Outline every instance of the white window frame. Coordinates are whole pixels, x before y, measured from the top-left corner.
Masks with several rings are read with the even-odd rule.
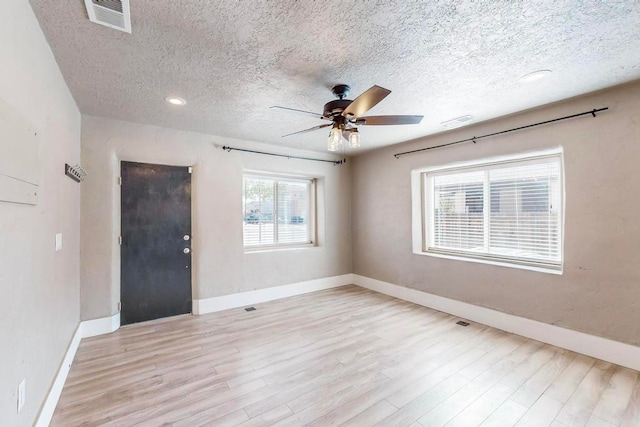
[[[411,174],[412,198],[412,248],[414,254],[495,265],[554,274],[562,274],[564,258],[565,202],[564,168],[563,151],[562,147],[555,148],[541,151],[529,152],[512,155],[487,158],[471,161],[459,162],[432,167],[425,167],[412,170]],[[430,237],[429,233],[433,226],[432,222],[433,202],[430,192],[430,184],[427,180],[430,173],[440,172],[457,171],[463,172],[483,170],[491,166],[518,162],[518,164],[528,161],[539,161],[543,158],[559,158],[561,202],[559,243],[560,259],[559,264],[534,261],[525,261],[517,258],[501,257],[492,255],[463,253],[454,251],[449,252],[442,250],[429,250],[428,245]],[[485,191],[484,208],[488,213],[488,204],[491,197],[486,197],[487,192]]]
[[[242,177],[242,205],[244,210],[245,197],[244,190],[244,178],[249,177],[271,179],[276,181],[283,180],[296,180],[308,182],[308,215],[307,222],[308,242],[292,243],[275,243],[252,245],[248,246],[244,244],[244,221],[243,219],[242,245],[245,253],[252,253],[279,250],[295,249],[315,247],[317,245],[316,212],[316,195],[317,179],[314,177],[281,173],[275,173],[260,171],[244,170]],[[276,240],[278,231],[277,210],[277,206],[273,209],[277,211],[274,217],[274,240]],[[277,183],[274,190],[274,202],[278,202]]]

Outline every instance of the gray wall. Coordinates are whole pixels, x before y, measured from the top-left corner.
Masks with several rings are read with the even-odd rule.
[[[327,158],[323,153],[309,153],[201,134],[87,116],[83,116],[82,135],[82,162],[92,176],[82,187],[81,252],[82,320],[109,316],[116,313],[120,294],[120,248],[117,242],[120,225],[120,187],[116,184],[120,160],[164,164],[194,166],[192,190],[193,254],[193,298],[208,298],[348,273],[352,272],[350,223],[350,163],[338,166],[328,163],[314,162],[234,152],[228,153],[215,145],[229,145],[267,151]],[[244,254],[242,239],[242,175],[244,169],[308,175],[318,177],[318,247]]]
[[[486,123],[367,153],[356,158],[352,166],[352,228],[354,273],[450,298],[557,325],[634,344],[640,344],[640,180],[638,165],[640,161],[640,82],[631,84]],[[416,168],[559,146],[564,146],[566,202],[564,260],[564,272],[561,276],[517,269],[412,254],[410,171]],[[482,140],[475,144],[458,145],[395,159],[393,153],[444,143],[588,110],[605,106],[611,108],[594,119],[589,116]]]
[[[0,325],[0,426],[29,426],[33,424],[79,322],[79,248],[80,186],[64,175],[64,162],[75,164],[80,162],[80,115],[61,75],[53,56],[27,1],[12,0],[3,3],[0,33],[0,97],[39,132],[39,153],[40,175],[39,201],[36,206],[0,202],[0,311],[2,318]],[[16,409],[18,383],[26,377],[26,403],[20,415]],[[63,232],[64,246],[62,251],[55,252],[55,233]],[[11,142],[0,138],[0,144]]]

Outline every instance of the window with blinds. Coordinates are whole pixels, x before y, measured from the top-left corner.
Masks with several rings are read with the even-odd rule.
[[[432,170],[422,173],[423,184],[424,240],[423,250],[429,253],[449,255],[542,267],[560,271],[562,263],[563,188],[561,151],[553,154],[535,155],[521,158]]]
[[[243,179],[243,239],[245,248],[257,248],[279,246],[306,245],[313,243],[312,228],[313,221],[311,217],[314,191],[314,180],[262,175],[245,175]]]

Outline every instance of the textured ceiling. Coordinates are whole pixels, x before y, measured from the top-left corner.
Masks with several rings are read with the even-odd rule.
[[[426,117],[420,125],[361,128],[363,149],[396,143],[443,131],[440,122],[471,113],[478,122],[640,78],[640,1],[407,1],[340,1],[286,0],[277,1],[131,0],[132,35],[90,23],[82,0],[30,0],[73,95],[83,113],[124,120],[320,151],[326,151],[327,130],[282,139],[281,135],[323,123],[317,119],[269,110],[270,105],[278,105],[319,112],[333,96],[329,88],[338,82],[352,85],[351,99],[375,84],[391,89],[392,93],[369,114],[420,114]],[[546,79],[526,84],[517,81],[522,75],[541,69],[554,70]],[[178,95],[189,101],[185,107],[169,106],[163,99],[168,95]]]

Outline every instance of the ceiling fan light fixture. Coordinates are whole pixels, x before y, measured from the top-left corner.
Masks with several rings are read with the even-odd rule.
[[[330,132],[329,136],[328,145],[328,151],[334,152],[339,151],[341,144],[342,134],[341,130],[339,126],[334,126]]]
[[[353,149],[360,147],[360,135],[357,129],[355,128],[353,129],[352,129],[349,135],[349,146],[352,150]]]

